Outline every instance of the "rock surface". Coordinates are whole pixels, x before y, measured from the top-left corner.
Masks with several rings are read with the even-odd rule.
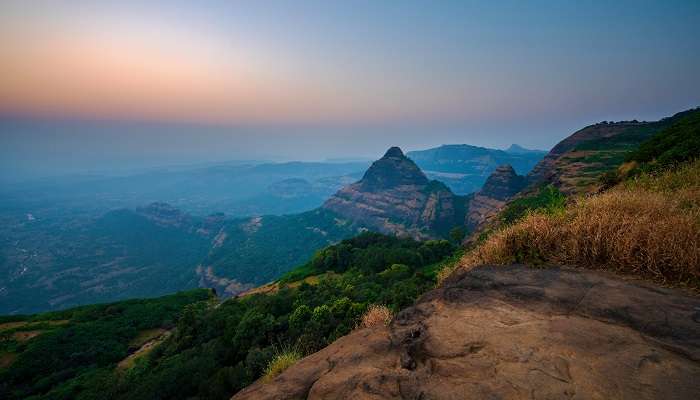
[[[501,165],[489,176],[480,192],[481,195],[503,201],[508,199],[524,188],[525,184],[525,180],[524,176],[517,175],[512,166],[508,165]]]
[[[597,272],[562,269],[532,269],[521,266],[483,267],[453,274],[443,286],[422,296],[415,306],[402,311],[390,325],[358,330],[299,362],[268,383],[257,382],[235,395],[234,399],[515,399],[698,399],[700,393],[700,300],[679,292],[627,281]]]
[[[509,165],[502,165],[497,168],[489,177],[481,190],[473,195],[468,201],[466,224],[467,228],[473,231],[499,212],[505,205],[508,200],[522,190],[526,186],[526,181],[524,176],[517,175],[514,169]]]
[[[451,228],[463,225],[465,216],[465,198],[454,194],[442,183],[429,180],[413,161],[406,157],[398,147],[391,147],[382,158],[374,162],[360,181],[345,187],[325,202],[323,207],[351,221],[355,224],[371,228],[383,233],[409,236],[419,239],[427,239],[447,234]]]

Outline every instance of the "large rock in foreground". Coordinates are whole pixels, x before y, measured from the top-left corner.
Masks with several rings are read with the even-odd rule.
[[[675,291],[626,281],[596,272],[561,269],[531,269],[519,266],[483,267],[453,275],[443,287],[427,293],[412,307],[401,312],[390,326],[358,330],[299,362],[268,383],[258,382],[238,393],[234,399],[514,399],[699,399],[700,392],[700,300]]]

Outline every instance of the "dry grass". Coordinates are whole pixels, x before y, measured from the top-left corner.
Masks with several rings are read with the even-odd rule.
[[[0,324],[0,332],[2,331],[14,329],[28,324],[28,322],[24,321],[18,321],[16,322],[9,322]]]
[[[360,328],[364,328],[376,326],[381,325],[388,326],[391,321],[393,317],[393,313],[389,308],[384,305],[370,305],[367,310],[362,316],[358,325]]]
[[[496,233],[480,246],[461,259],[460,267],[467,268],[483,264],[507,264],[514,263],[567,265],[586,268],[611,270],[618,273],[634,275],[666,284],[700,288],[700,162],[694,162],[675,171],[656,176],[643,176],[605,193],[579,200],[570,205],[561,213],[552,215],[530,214],[520,222]],[[452,271],[445,271],[441,276],[443,280]]]
[[[17,357],[17,353],[10,353],[0,352],[0,370],[10,367]]]
[[[265,371],[263,378],[263,382],[268,382],[301,359],[302,357],[301,352],[295,349],[286,349],[275,355],[275,356],[269,363]]]
[[[38,336],[44,332],[45,331],[39,330],[33,330],[29,331],[18,331],[13,333],[12,336],[13,339],[18,342],[25,342],[33,338]]]
[[[158,338],[168,332],[164,329],[160,328],[155,328],[153,329],[149,329],[140,331],[136,337],[129,342],[129,347],[134,348],[139,348],[148,342]]]
[[[171,335],[171,331],[159,329],[142,331],[136,339],[143,339],[145,340],[138,349],[119,362],[117,365],[117,369],[124,370],[132,368],[138,360],[149,354],[157,346],[166,340]],[[132,341],[130,347],[136,342]],[[147,335],[151,339],[146,339]]]

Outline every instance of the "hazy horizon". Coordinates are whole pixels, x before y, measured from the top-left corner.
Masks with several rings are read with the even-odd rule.
[[[0,4],[0,166],[4,180],[100,170],[127,169],[245,159],[308,161],[350,157],[377,158],[393,144],[407,151],[457,143],[503,149],[514,143],[530,148],[548,149],[579,128],[604,120],[655,120],[700,105],[700,3],[691,1],[569,4],[558,2],[484,4],[479,2],[446,1],[437,6],[427,1],[389,2],[275,2],[263,5],[252,2],[92,2],[78,1],[7,1]]]

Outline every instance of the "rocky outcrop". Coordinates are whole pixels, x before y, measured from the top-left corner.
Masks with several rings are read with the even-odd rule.
[[[605,122],[588,126],[574,133],[557,144],[527,175],[528,188],[534,189],[545,184],[552,184],[562,192],[570,195],[588,192],[594,192],[599,189],[599,176],[603,173],[617,168],[622,162],[626,153],[671,123],[677,116],[654,122],[647,122],[627,121],[612,123]]]
[[[465,198],[455,195],[442,183],[429,180],[412,160],[406,157],[398,147],[392,147],[368,169],[361,180],[340,190],[322,206],[359,226],[363,226],[383,233],[410,236],[421,240],[446,234],[453,227],[463,224],[465,212]]]
[[[167,203],[159,202],[155,202],[143,207],[136,208],[135,214],[144,217],[158,226],[179,229],[188,232],[193,232],[204,237],[212,237],[217,234],[222,225],[225,218],[223,213],[212,214],[203,218],[198,218],[193,216],[178,209]],[[129,211],[123,210],[129,213]]]
[[[390,147],[382,158],[374,162],[366,172],[360,182],[359,189],[366,192],[379,192],[407,185],[424,186],[430,183],[425,175],[414,162],[405,156],[399,147]]]
[[[526,183],[525,177],[516,174],[515,170],[509,165],[502,165],[497,168],[489,177],[481,190],[472,196],[469,201],[466,222],[467,227],[471,230],[475,229],[498,213],[505,205],[508,200],[519,192],[525,187]]]
[[[562,269],[532,269],[522,266],[481,267],[453,274],[442,287],[423,295],[416,305],[401,312],[390,325],[358,330],[300,361],[268,383],[257,382],[234,396],[235,400],[254,399],[522,399],[695,399],[700,397],[700,300],[676,291],[627,281],[597,272]]]
[[[480,195],[503,201],[507,200],[520,191],[525,185],[525,178],[517,174],[511,165],[501,165],[490,175],[479,193]]]

